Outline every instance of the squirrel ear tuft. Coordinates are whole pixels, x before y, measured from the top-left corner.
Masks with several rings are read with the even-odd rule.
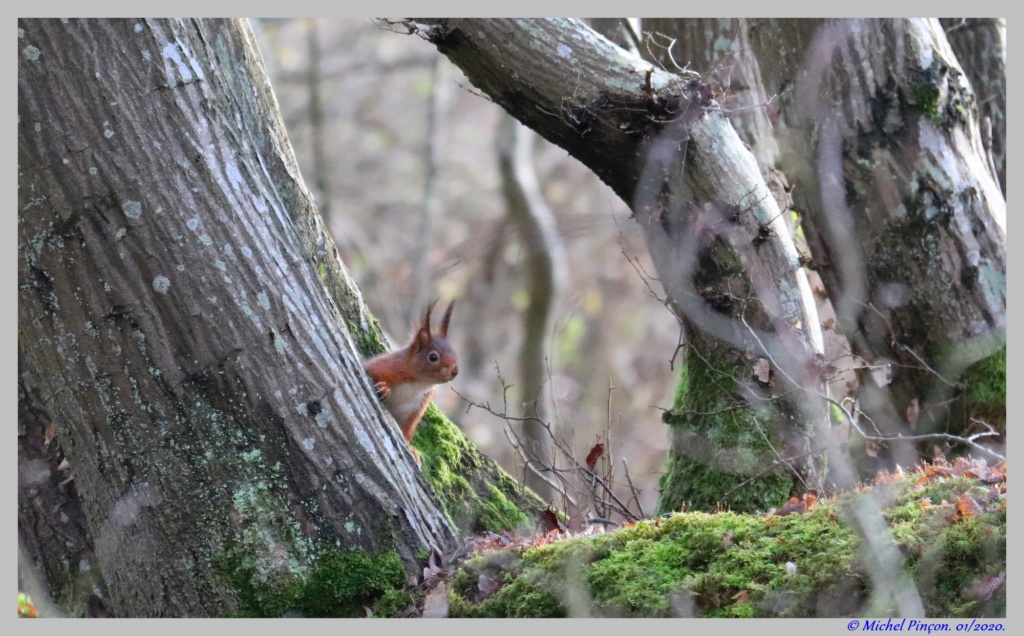
[[[439,299],[434,299],[429,303],[422,320],[420,327],[421,329],[425,329],[429,336],[430,332],[430,317],[432,313],[434,307]]]
[[[455,302],[455,297],[450,302],[443,316],[442,322],[440,327],[439,334],[443,337],[447,338],[448,329],[450,320]]]

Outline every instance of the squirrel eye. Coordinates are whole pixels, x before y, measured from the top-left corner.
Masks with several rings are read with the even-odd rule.
[[[436,363],[439,359],[439,357],[437,353],[432,351],[428,356],[429,361],[432,363]]]

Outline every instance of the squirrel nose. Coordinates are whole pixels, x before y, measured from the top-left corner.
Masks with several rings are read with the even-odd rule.
[[[456,377],[458,374],[458,366],[454,364],[451,368],[451,374],[452,378]]]

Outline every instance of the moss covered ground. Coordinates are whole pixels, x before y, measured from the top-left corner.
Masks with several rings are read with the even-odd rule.
[[[876,543],[870,549],[853,511],[865,505],[880,511],[887,532],[882,541],[891,541],[904,560],[903,569],[914,584],[928,617],[989,617],[1006,615],[1005,586],[994,584],[1006,573],[1006,502],[995,487],[969,475],[913,474],[890,476],[881,483],[819,503],[807,513],[778,516],[694,512],[676,513],[604,535],[566,539],[543,546],[492,552],[472,558],[454,577],[450,603],[451,616],[490,617],[626,616],[633,617],[823,617],[897,614],[896,600],[873,584]],[[978,507],[966,510],[963,501]]]

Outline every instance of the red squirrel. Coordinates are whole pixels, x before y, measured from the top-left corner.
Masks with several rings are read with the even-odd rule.
[[[430,334],[430,316],[437,300],[431,302],[411,343],[408,347],[372,358],[365,363],[365,368],[372,380],[376,391],[387,409],[399,425],[406,440],[416,460],[420,462],[418,452],[411,447],[411,440],[418,424],[429,404],[437,385],[451,381],[458,373],[457,355],[446,337],[454,303],[453,298],[445,312],[437,334]]]

